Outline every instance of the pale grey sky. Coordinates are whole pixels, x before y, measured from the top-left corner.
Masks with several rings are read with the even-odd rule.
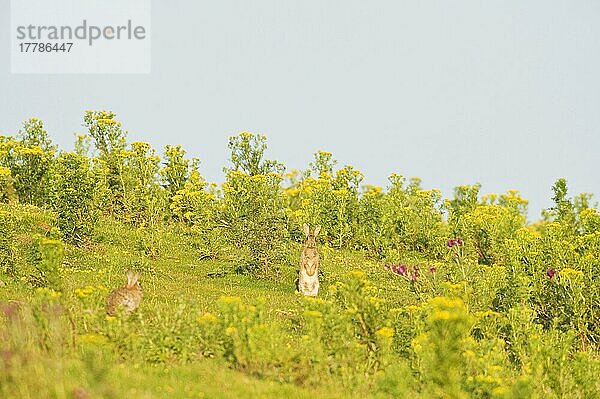
[[[67,150],[72,148],[74,131],[79,133],[84,109],[113,109],[128,131],[130,139],[149,141],[159,149],[165,144],[182,144],[192,156],[201,157],[203,174],[211,181],[222,181],[222,168],[228,162],[227,137],[245,130],[265,134],[269,140],[269,157],[283,161],[290,168],[305,168],[317,149],[329,150],[343,163],[352,164],[364,172],[368,183],[384,185],[390,172],[422,177],[425,188],[441,188],[448,196],[455,185],[482,182],[484,192],[501,192],[514,187],[530,200],[530,218],[537,219],[540,209],[550,205],[551,185],[557,177],[567,177],[572,194],[584,191],[599,195],[600,99],[600,1],[574,1],[298,1],[154,1],[152,8],[152,74],[144,75],[10,75],[9,40],[9,0],[0,1],[0,134],[14,134],[28,116],[43,118],[54,141]]]

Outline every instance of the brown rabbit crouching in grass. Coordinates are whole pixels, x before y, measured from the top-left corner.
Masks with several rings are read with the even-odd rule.
[[[312,233],[307,223],[303,225],[303,230],[306,236],[306,241],[303,248],[300,259],[300,269],[298,283],[298,289],[303,295],[310,296],[317,296],[319,288],[318,270],[319,264],[319,256],[316,242],[316,238],[320,231],[321,226],[317,226]]]
[[[135,273],[129,269],[127,272],[127,284],[114,290],[107,298],[106,311],[111,316],[116,314],[119,306],[122,305],[126,311],[131,312],[139,306],[142,299],[142,290],[139,282],[140,272]]]

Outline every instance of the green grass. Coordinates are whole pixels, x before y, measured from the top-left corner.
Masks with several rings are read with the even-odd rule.
[[[125,282],[125,270],[129,267],[142,270],[141,280],[144,292],[143,306],[147,309],[160,308],[168,309],[174,298],[191,300],[207,311],[217,311],[216,302],[222,296],[240,296],[245,303],[265,298],[268,313],[275,315],[300,311],[303,302],[301,296],[294,291],[298,267],[295,260],[300,254],[300,245],[296,244],[291,250],[289,263],[281,266],[279,276],[274,279],[257,279],[252,274],[235,274],[236,262],[225,260],[199,260],[199,251],[193,249],[193,237],[166,231],[160,234],[159,255],[151,259],[130,240],[133,231],[117,223],[101,226],[106,241],[84,249],[70,248],[67,252],[67,262],[71,267],[65,275],[65,293],[70,296],[76,288],[88,285],[103,285],[112,290]],[[386,286],[386,295],[391,299],[400,288],[389,279],[389,273],[382,269],[381,264],[368,258],[362,253],[345,250],[335,250],[322,246],[321,276],[321,289],[326,290],[327,286],[351,270],[358,269],[365,271],[373,282]]]
[[[21,368],[22,379],[13,381],[13,387],[7,387],[9,394],[4,398],[66,398],[79,397],[73,392],[80,390],[94,397],[131,398],[233,398],[278,397],[306,398],[317,397],[330,398],[347,396],[326,387],[317,389],[303,388],[295,385],[257,379],[229,369],[227,364],[214,360],[201,361],[190,364],[145,364],[110,361],[103,357],[104,365],[96,364],[93,368],[107,368],[101,378],[93,377],[98,370],[87,368],[85,363],[74,359],[53,359]]]
[[[104,221],[98,227],[97,241],[84,248],[67,246],[62,268],[63,284],[62,302],[73,311],[77,311],[75,289],[89,285],[107,287],[109,291],[125,283],[125,270],[130,267],[142,271],[141,280],[144,296],[141,306],[137,313],[151,321],[154,314],[169,314],[182,301],[194,304],[194,311],[218,312],[217,300],[223,296],[240,296],[244,303],[252,303],[260,299],[264,300],[267,319],[283,326],[290,334],[294,334],[293,321],[304,309],[304,300],[294,289],[297,269],[294,259],[300,256],[300,244],[295,245],[290,249],[289,264],[281,266],[279,275],[275,280],[257,279],[253,276],[235,273],[236,263],[230,253],[224,255],[225,260],[215,259],[200,259],[200,251],[194,248],[194,237],[175,231],[160,231],[155,250],[156,256],[148,256],[142,243],[150,236],[148,231],[141,232],[114,222]],[[307,387],[259,378],[231,369],[229,364],[219,359],[202,359],[186,363],[175,360],[170,364],[130,363],[109,351],[94,362],[104,364],[101,379],[93,379],[99,365],[88,366],[77,356],[41,360],[37,365],[24,364],[12,387],[4,387],[11,396],[22,398],[55,397],[68,398],[87,393],[105,397],[236,398],[277,397],[311,398],[318,397],[354,397],[352,393],[335,384]],[[366,259],[362,254],[349,251],[337,251],[322,247],[322,290],[351,269],[360,268],[369,272],[370,277],[383,283],[387,280],[378,263]],[[0,289],[0,301],[30,301],[35,291],[25,283],[5,279],[8,285]],[[390,298],[395,291],[388,281]],[[366,387],[354,395],[364,394],[369,391]],[[74,393],[79,386],[82,391]]]
[[[469,284],[448,284],[451,273],[461,273],[456,264],[437,262],[436,284],[429,284],[428,263],[408,253],[402,261],[421,266],[422,278],[414,286],[409,279],[391,275],[380,263],[362,252],[339,250],[320,245],[323,295],[330,285],[344,280],[350,271],[360,269],[377,288],[376,298],[386,299],[385,309],[398,308],[403,315],[395,320],[391,363],[374,375],[366,375],[359,367],[368,357],[331,360],[331,354],[315,353],[312,361],[309,335],[320,329],[304,314],[309,302],[294,290],[301,244],[290,243],[276,279],[263,279],[235,272],[242,258],[235,249],[218,243],[215,258],[207,258],[202,238],[176,226],[155,230],[133,228],[105,219],[97,225],[95,240],[83,248],[66,245],[64,259],[60,267],[62,295],[57,301],[66,309],[53,316],[54,309],[41,302],[41,294],[23,278],[0,277],[7,284],[0,288],[0,304],[32,303],[21,322],[0,329],[0,397],[13,398],[160,398],[273,398],[405,397],[418,395],[422,397],[465,396],[470,388],[476,397],[517,398],[548,391],[551,397],[588,397],[600,387],[593,377],[600,369],[598,351],[581,349],[574,334],[556,329],[545,331],[531,320],[531,311],[516,304],[506,316],[490,311],[488,316],[476,315],[490,310],[498,280],[505,281],[500,269],[474,264]],[[240,296],[242,305],[264,303],[265,340],[253,339],[265,347],[248,351],[257,358],[235,363],[223,353],[204,348],[204,342],[194,340],[204,313],[223,314],[222,296]],[[128,267],[140,271],[144,297],[140,307],[133,315],[107,319],[103,308],[107,293],[123,284]],[[360,343],[339,317],[340,332],[318,337],[334,337],[343,348],[343,341]],[[455,289],[467,298],[465,305],[455,306],[446,297],[433,306],[426,299],[446,295]],[[323,364],[331,361],[351,369],[307,376],[305,371],[324,370]],[[89,285],[95,287],[93,295],[79,299],[78,290]],[[528,363],[524,367],[508,358],[512,349]],[[351,306],[371,300],[370,293],[351,300]],[[478,334],[489,334],[480,341],[474,339],[474,323]],[[298,351],[309,355],[297,360],[305,364],[294,364]],[[32,241],[22,240],[14,245],[24,248]],[[454,372],[454,382],[448,382],[448,371]],[[242,329],[245,321],[237,321],[235,327]],[[228,335],[223,326],[219,340]],[[270,346],[269,339],[284,338]],[[462,362],[464,370],[454,366],[455,362]],[[329,307],[344,312],[352,309]],[[0,307],[0,328],[4,324]],[[17,258],[26,252],[15,251]]]

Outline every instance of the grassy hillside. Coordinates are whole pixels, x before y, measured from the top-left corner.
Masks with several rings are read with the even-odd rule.
[[[251,275],[235,274],[235,262],[224,260],[199,260],[199,251],[194,249],[194,239],[180,231],[161,231],[156,241],[158,255],[150,259],[139,244],[140,231],[106,220],[99,229],[101,241],[82,248],[66,246],[60,270],[62,276],[60,297],[52,298],[53,293],[6,277],[0,293],[3,315],[3,334],[15,334],[2,344],[4,373],[1,390],[4,397],[38,398],[43,397],[124,397],[267,397],[327,397],[354,396],[350,390],[343,394],[343,387],[331,381],[321,386],[304,386],[283,382],[278,378],[267,380],[232,369],[232,364],[211,355],[204,357],[199,348],[191,348],[184,361],[177,347],[154,339],[177,339],[194,331],[178,318],[191,319],[194,324],[203,313],[219,313],[218,300],[223,296],[239,296],[246,304],[264,300],[265,320],[283,325],[290,335],[290,342],[302,346],[300,335],[294,331],[293,320],[301,316],[306,304],[294,290],[296,266],[286,265],[277,280],[258,280]],[[104,301],[108,291],[125,283],[125,271],[129,266],[142,271],[143,304],[136,314],[119,321],[120,334],[128,335],[127,339],[140,340],[139,345],[166,345],[149,355],[148,348],[140,348],[138,353],[121,353],[114,343],[106,342],[101,327],[87,323],[102,324]],[[324,249],[323,256],[324,282],[333,281],[351,265],[367,267],[381,278],[381,268],[360,255]],[[47,302],[61,304],[60,317],[67,313],[69,321],[77,325],[49,325],[28,314],[30,305],[43,307]],[[53,340],[76,341],[65,348],[45,347],[45,340],[37,335],[47,335]],[[18,318],[17,325],[11,325],[16,312],[24,312]],[[21,329],[28,329],[32,337],[23,337]],[[300,245],[293,249],[299,257]],[[50,319],[57,315],[44,315]]]
[[[553,205],[536,224],[526,223],[527,201],[516,192],[481,195],[479,184],[457,186],[453,198],[443,198],[439,190],[423,188],[420,180],[393,173],[386,188],[363,185],[363,174],[351,166],[338,167],[331,153],[318,150],[306,171],[286,171],[282,163],[264,159],[265,137],[245,132],[230,138],[231,161],[223,185],[208,184],[201,176],[197,161],[186,159],[182,147],[166,146],[162,159],[148,143],[129,143],[113,112],[88,110],[83,119],[88,134],[78,138],[75,152],[58,152],[39,119],[30,119],[16,136],[0,136],[0,396],[9,398],[170,397],[330,397],[521,398],[525,397],[590,398],[600,397],[600,215],[589,194],[569,195],[565,179],[555,181]],[[305,223],[322,226],[319,240],[321,289],[317,298],[306,298],[295,291]],[[104,306],[110,291],[124,284],[127,269],[139,271],[144,295],[139,309],[108,316]]]
[[[495,295],[507,275],[502,270],[484,266],[468,271],[469,284],[448,283],[459,267],[450,263],[412,262],[405,266],[421,265],[419,280],[394,273],[361,252],[333,249],[322,245],[322,298],[331,305],[316,304],[337,332],[308,331],[316,327],[306,309],[316,309],[313,303],[293,291],[300,244],[290,245],[290,262],[282,264],[279,276],[269,280],[237,273],[235,255],[226,251],[214,259],[202,259],[194,234],[174,226],[153,233],[105,219],[98,224],[97,240],[82,248],[66,244],[60,265],[61,291],[37,287],[23,277],[15,280],[5,275],[0,293],[2,308],[2,366],[1,389],[3,397],[27,398],[50,397],[247,397],[395,397],[413,392],[424,397],[472,396],[479,397],[524,397],[547,391],[552,397],[596,397],[600,364],[595,343],[583,343],[571,328],[540,329],[531,311],[517,303],[505,314],[493,310]],[[384,317],[394,329],[394,337],[388,350],[380,343],[379,351],[389,350],[380,371],[365,373],[363,365],[371,359],[362,349],[341,359],[324,352],[326,345],[316,345],[312,338],[338,340],[337,345],[360,344],[353,322],[325,312],[337,301],[331,287],[355,274],[374,283],[374,288],[359,298],[349,296],[345,312],[360,309],[370,318]],[[248,325],[240,318],[227,322],[241,329],[265,325],[252,344],[239,343],[235,360],[226,354],[224,324],[205,329],[204,321],[225,317],[222,297],[240,297],[239,305],[257,304],[264,312],[259,324]],[[144,298],[141,307],[131,316],[106,317],[104,307],[107,291],[124,284],[126,268],[141,270]],[[17,238],[13,254],[20,262],[25,261],[36,233],[22,232]],[[359,301],[372,301],[376,296],[390,316],[383,316],[371,308],[361,309]],[[432,305],[432,298],[465,298],[454,303]],[[40,225],[40,216],[27,207],[25,212],[36,220],[32,225]],[[340,364],[357,368],[343,371],[328,368]],[[148,256],[146,243],[152,241],[154,256]],[[435,352],[422,350],[424,338]],[[562,285],[575,284],[566,273]],[[12,206],[13,215],[24,209]]]

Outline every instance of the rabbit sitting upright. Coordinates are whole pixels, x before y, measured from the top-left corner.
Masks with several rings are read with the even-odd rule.
[[[317,249],[316,238],[320,231],[321,226],[316,226],[312,234],[308,225],[304,223],[303,230],[306,236],[306,241],[303,248],[300,259],[300,269],[298,283],[298,289],[303,295],[310,296],[317,296],[319,288],[318,270],[319,264],[319,254]]]
[[[119,306],[122,305],[127,312],[131,312],[139,306],[142,299],[142,290],[139,282],[140,272],[135,273],[131,270],[127,270],[127,284],[114,290],[107,298],[106,310],[109,315],[115,315]]]

